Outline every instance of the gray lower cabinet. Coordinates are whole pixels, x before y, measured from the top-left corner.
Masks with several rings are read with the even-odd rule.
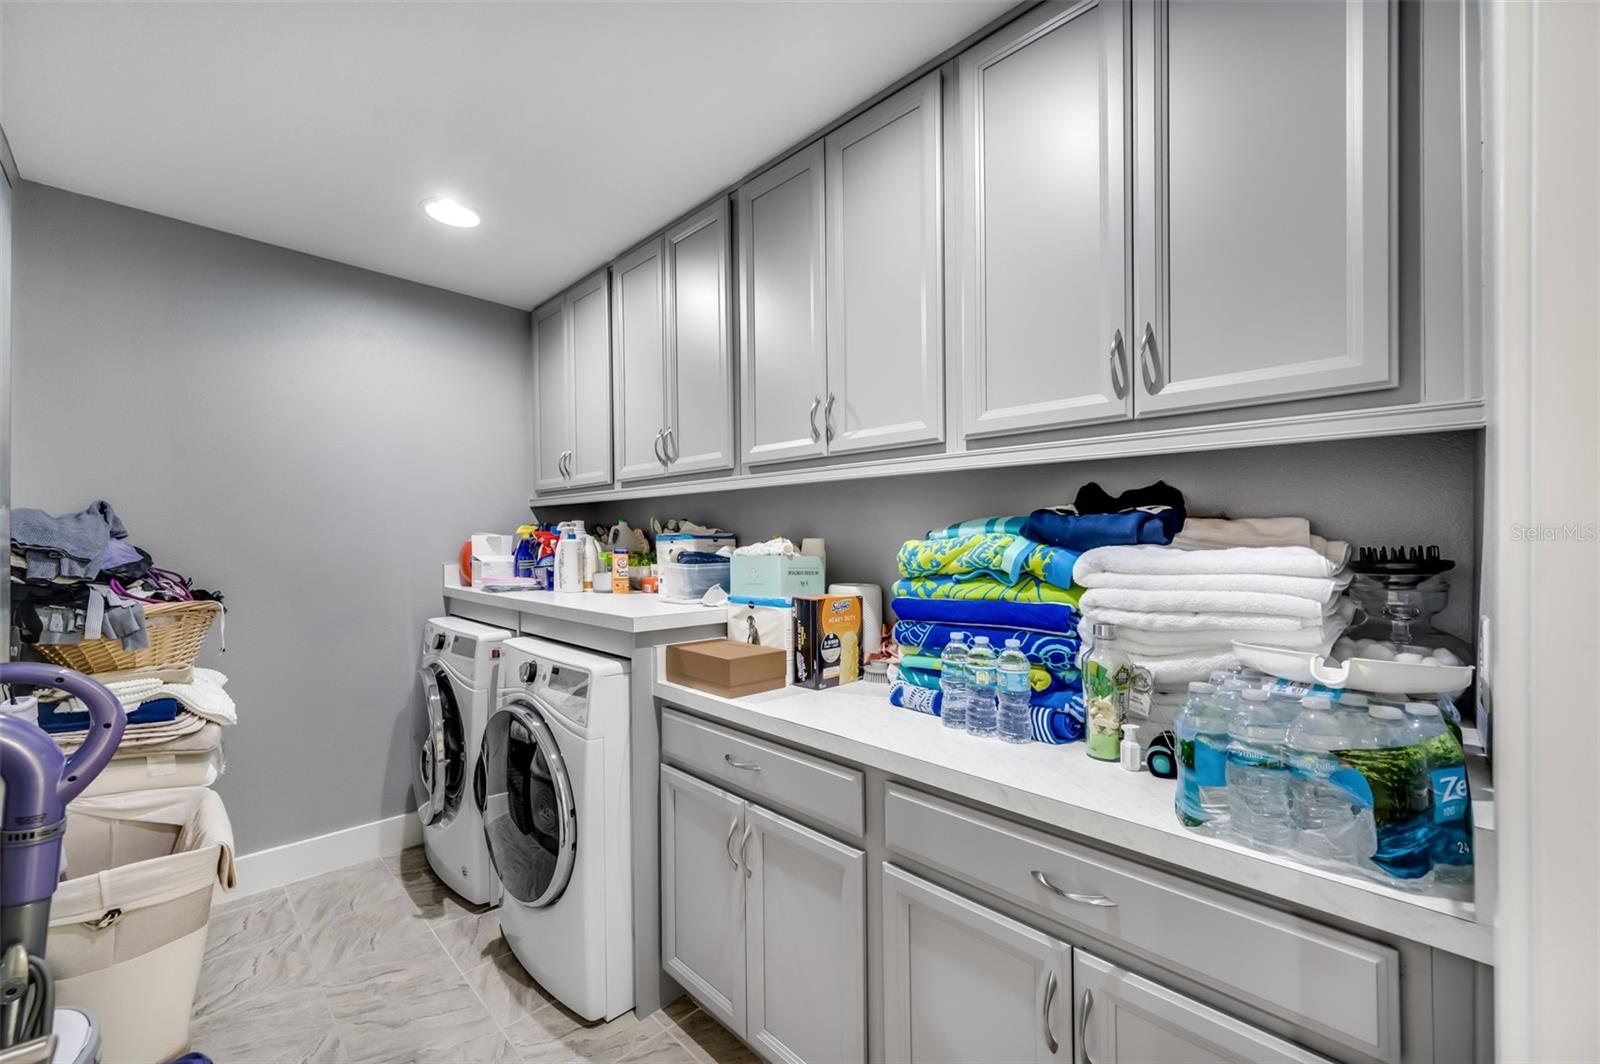
[[[1136,0],[1133,5],[1135,233],[1134,249],[1137,409],[1141,416],[1387,387],[1396,383],[1394,171],[1395,98],[1391,60],[1395,6],[1371,0],[1308,0],[1304,3],[1263,4],[1250,0]]]
[[[1080,949],[1073,952],[1074,1030],[1079,1041],[1076,1059],[1085,1064],[1149,1064],[1160,1060],[1190,1064],[1231,1064],[1238,1061],[1315,1064],[1326,1059]]]
[[[608,484],[612,479],[611,321],[607,270],[600,271],[534,311],[532,325],[533,400],[536,491],[551,491]]]
[[[963,343],[964,435],[969,438],[1127,418],[1131,413],[1127,282],[1129,226],[1126,181],[1127,96],[1126,75],[1127,7],[1107,0],[1096,4],[1046,4],[962,54],[958,66],[962,172],[960,254]]]
[[[889,1062],[1062,1062],[1072,1057],[1070,948],[1069,944],[888,864],[882,866],[884,1048]]]
[[[708,1012],[770,1059],[791,1062],[859,1061],[865,1059],[865,853],[668,766],[661,767],[661,885],[663,966]]]

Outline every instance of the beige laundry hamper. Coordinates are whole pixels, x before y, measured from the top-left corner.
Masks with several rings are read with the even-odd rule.
[[[190,1019],[203,959],[214,886],[234,887],[233,832],[220,796],[205,787],[186,787],[113,794],[81,799],[68,806],[65,848],[67,869],[53,900],[46,955],[56,979],[57,1003],[88,1010],[100,1023],[105,1064],[145,1064],[171,1059],[187,1050]]]

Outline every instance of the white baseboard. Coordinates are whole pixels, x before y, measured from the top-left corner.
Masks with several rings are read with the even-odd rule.
[[[236,857],[237,889],[225,896],[230,899],[270,889],[382,856],[393,854],[422,842],[422,826],[415,813],[407,813]]]

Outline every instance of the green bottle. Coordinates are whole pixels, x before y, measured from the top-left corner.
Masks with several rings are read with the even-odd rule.
[[[1121,728],[1126,714],[1128,695],[1133,672],[1129,659],[1118,643],[1114,625],[1097,622],[1093,627],[1093,647],[1085,662],[1083,673],[1086,715],[1086,736],[1089,756],[1106,761],[1116,761],[1120,759]]]

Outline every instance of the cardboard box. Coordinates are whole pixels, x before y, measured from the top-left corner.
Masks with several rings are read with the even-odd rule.
[[[821,594],[825,589],[823,558],[817,556],[737,555],[732,558],[730,594],[738,597],[792,599],[802,595]]]
[[[729,602],[727,637],[733,641],[780,649],[785,652],[785,683],[793,683],[794,611],[792,607],[755,603]]]
[[[666,650],[666,674],[668,680],[724,697],[734,698],[784,687],[786,678],[786,656],[783,650],[727,640],[711,640],[700,642],[669,645]]]
[[[798,685],[820,689],[857,681],[861,674],[861,598],[855,595],[808,595],[795,598],[795,681]]]

